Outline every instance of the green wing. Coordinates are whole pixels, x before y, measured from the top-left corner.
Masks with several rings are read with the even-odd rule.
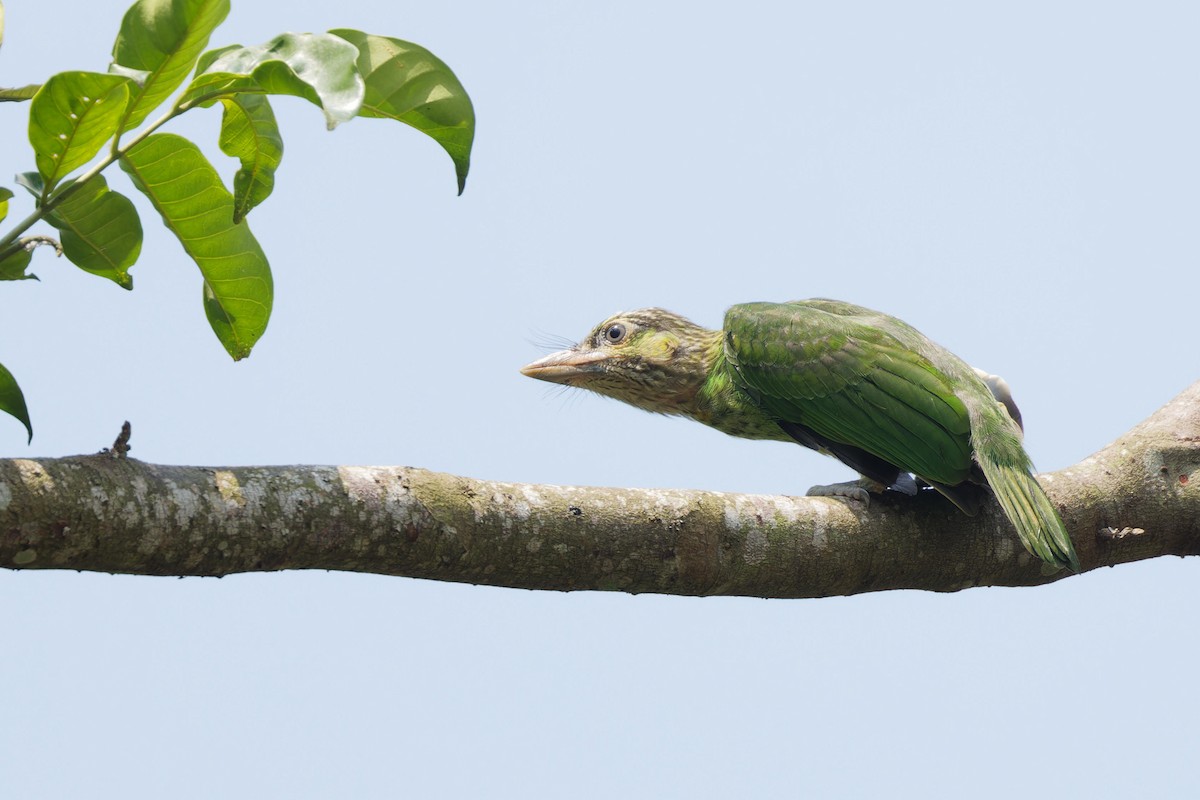
[[[788,303],[752,303],[731,307],[725,318],[725,354],[737,385],[772,417],[809,428],[825,438],[858,447],[926,480],[951,486],[967,480],[973,464],[968,413],[949,379],[911,345],[915,330],[900,321],[861,307],[835,301],[814,300]]]

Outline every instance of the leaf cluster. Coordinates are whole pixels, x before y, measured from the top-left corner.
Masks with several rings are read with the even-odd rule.
[[[429,51],[408,41],[346,29],[313,34],[286,33],[257,46],[232,45],[205,52],[211,35],[230,12],[230,0],[137,0],[123,17],[107,73],[72,71],[55,74],[40,86],[0,90],[0,101],[30,101],[28,136],[37,169],[17,176],[16,182],[34,197],[34,212],[0,236],[0,280],[37,279],[29,270],[36,247],[47,243],[81,269],[132,290],[131,270],[142,251],[143,227],[134,202],[109,186],[102,172],[115,162],[148,200],[200,271],[205,316],[224,349],[236,360],[248,356],[268,325],[273,301],[273,280],[267,257],[248,225],[247,215],[271,195],[284,148],[270,96],[298,96],[321,108],[329,130],[356,117],[393,119],[412,126],[440,144],[453,160],[460,195],[466,182],[474,131],[474,111],[467,93],[449,67]],[[162,126],[189,110],[219,106],[223,112],[217,146],[240,164],[230,191],[199,146],[180,135],[158,132]],[[0,409],[21,421],[32,439],[32,427],[22,392],[11,373],[0,364]],[[7,218],[13,191],[0,186],[0,223]],[[47,222],[61,238],[25,234],[38,222]]]

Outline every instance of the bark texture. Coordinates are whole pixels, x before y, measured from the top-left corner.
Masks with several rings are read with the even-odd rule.
[[[87,457],[0,460],[0,566],[25,569],[68,569],[154,575],[224,575],[237,572],[291,569],[335,569],[523,588],[811,598],[901,588],[952,591],[979,585],[1034,585],[1070,576],[1068,572],[1044,576],[1038,562],[1027,554],[995,502],[974,519],[964,516],[932,491],[917,497],[878,498],[866,509],[843,500],[691,491],[548,486],[485,481],[405,467],[296,466],[207,468],[153,465],[104,453]],[[1200,554],[1200,381],[1117,441],[1074,467],[1040,477],[1073,537],[1083,570],[1159,556]]]

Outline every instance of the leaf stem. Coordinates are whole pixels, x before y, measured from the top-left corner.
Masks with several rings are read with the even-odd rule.
[[[47,216],[57,206],[85,184],[121,158],[150,135],[186,109],[173,106],[170,110],[144,128],[118,149],[113,150],[99,162],[69,185],[56,192],[42,203],[27,217],[20,222],[0,239],[0,258],[7,254],[18,237],[36,223]]]

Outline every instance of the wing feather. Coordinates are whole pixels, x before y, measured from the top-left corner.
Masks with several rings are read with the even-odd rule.
[[[965,405],[954,393],[950,380],[925,358],[879,324],[882,315],[852,305],[830,301],[807,301],[783,304],[755,303],[731,307],[726,317],[726,358],[734,369],[734,381],[776,419],[812,429],[818,436],[857,448],[928,480],[952,485],[967,479],[972,465],[969,418]]]

